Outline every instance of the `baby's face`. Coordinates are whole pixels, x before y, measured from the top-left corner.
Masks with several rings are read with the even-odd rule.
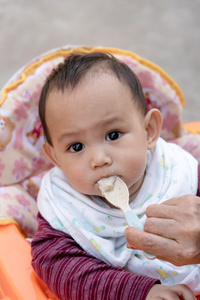
[[[101,195],[97,182],[102,178],[116,175],[123,179],[130,190],[131,194],[135,193],[141,185],[146,166],[147,152],[148,147],[147,142],[147,134],[145,126],[145,119],[138,110],[133,101],[131,93],[128,87],[112,75],[108,74],[100,74],[91,78],[84,79],[73,91],[52,91],[49,96],[46,106],[46,119],[53,145],[51,148],[51,154],[56,165],[61,168],[71,185],[77,190],[82,193],[90,195]]]

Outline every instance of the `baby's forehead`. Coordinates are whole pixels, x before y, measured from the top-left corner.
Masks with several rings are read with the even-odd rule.
[[[78,93],[80,97],[86,90],[88,94],[95,91],[98,95],[99,93],[103,94],[107,94],[109,89],[109,93],[114,93],[118,90],[126,90],[130,97],[132,98],[131,90],[127,83],[119,79],[116,74],[115,74],[109,70],[105,69],[97,69],[93,68],[92,70],[83,76],[75,86],[68,84],[62,89],[56,86],[53,87],[49,93],[47,99],[48,104],[53,105],[55,104],[55,102],[59,103],[58,99],[59,100],[68,102],[68,99],[73,99],[74,95],[76,97]]]

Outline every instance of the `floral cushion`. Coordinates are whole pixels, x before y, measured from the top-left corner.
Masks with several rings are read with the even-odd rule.
[[[42,152],[43,130],[38,115],[38,104],[41,91],[44,81],[51,71],[58,63],[62,62],[64,58],[74,52],[88,52],[101,51],[111,53],[128,65],[137,75],[142,85],[147,102],[149,108],[155,107],[160,109],[164,121],[161,136],[168,141],[173,141],[181,145],[187,149],[188,145],[193,154],[197,154],[196,157],[200,158],[199,152],[200,144],[199,137],[195,141],[197,149],[192,149],[191,142],[193,140],[190,136],[186,137],[186,142],[182,137],[185,132],[182,128],[181,116],[181,112],[184,105],[184,100],[182,92],[175,82],[161,69],[157,66],[133,53],[118,49],[97,47],[69,47],[67,46],[60,49],[56,49],[44,54],[32,61],[13,76],[1,92],[0,105],[0,220],[4,221],[11,218],[18,222],[20,226],[27,235],[32,236],[36,229],[36,224],[35,220],[37,212],[36,199],[42,176],[52,166]],[[191,141],[187,146],[187,140]]]

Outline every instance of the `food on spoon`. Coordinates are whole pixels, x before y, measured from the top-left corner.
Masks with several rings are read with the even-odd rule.
[[[105,196],[105,193],[113,190],[115,181],[116,180],[116,176],[110,176],[112,177],[103,178],[98,181],[99,188],[101,191],[103,196]]]

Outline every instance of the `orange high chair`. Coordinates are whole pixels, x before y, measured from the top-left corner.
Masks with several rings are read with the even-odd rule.
[[[0,299],[7,300],[30,300],[57,299],[35,273],[31,266],[31,250],[30,243],[26,238],[34,237],[37,227],[36,219],[37,211],[36,199],[42,177],[47,170],[52,167],[42,152],[43,130],[38,115],[38,103],[43,83],[53,68],[67,56],[75,52],[92,52],[99,51],[111,53],[124,62],[136,73],[142,85],[149,108],[156,107],[161,111],[164,121],[161,136],[167,141],[176,143],[192,154],[200,162],[200,122],[183,124],[181,120],[181,113],[184,106],[184,98],[182,92],[178,86],[161,68],[131,52],[113,48],[93,47],[78,47],[66,46],[59,49],[55,49],[36,58],[30,62],[13,76],[1,91],[0,102]]]

